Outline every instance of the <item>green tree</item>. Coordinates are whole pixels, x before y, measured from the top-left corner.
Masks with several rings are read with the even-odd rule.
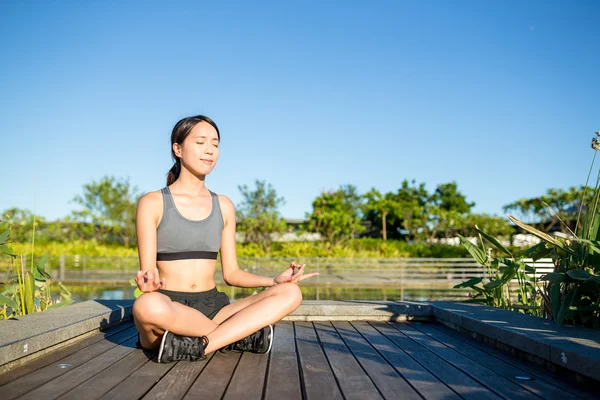
[[[110,176],[106,176],[97,181],[93,181],[83,186],[83,194],[75,196],[73,201],[84,207],[84,211],[74,214],[81,221],[91,223],[100,227],[107,241],[111,241],[115,236],[126,246],[135,243],[135,224],[136,206],[140,196],[136,187],[131,186],[128,179],[121,179]]]
[[[282,234],[286,227],[285,221],[280,214],[278,210],[281,205],[285,204],[284,197],[278,197],[276,192],[272,185],[263,181],[255,180],[256,189],[252,190],[246,185],[238,186],[243,198],[241,203],[237,207],[236,215],[239,231],[245,233],[245,241],[251,243],[256,243],[260,245],[269,252],[274,236]]]
[[[391,215],[392,223],[397,215],[400,208],[400,204],[394,194],[390,192],[383,194],[374,188],[373,188],[364,195],[366,202],[363,207],[365,219],[377,223],[381,228],[383,240],[387,240],[388,216]]]
[[[308,229],[319,234],[333,245],[338,244],[346,240],[352,239],[354,235],[364,231],[361,215],[362,197],[358,194],[355,186],[351,185],[343,185],[338,190],[321,193],[312,203],[313,211],[306,216],[309,220],[308,225]]]
[[[566,190],[560,189],[548,189],[547,193],[541,196],[521,199],[504,206],[504,211],[508,213],[514,213],[522,220],[530,224],[535,224],[541,231],[548,232],[552,230],[560,229],[564,234],[570,231],[558,219],[562,220],[571,230],[575,229],[577,217],[583,199],[583,207],[585,208],[588,203],[594,196],[594,189],[582,187],[572,187]]]

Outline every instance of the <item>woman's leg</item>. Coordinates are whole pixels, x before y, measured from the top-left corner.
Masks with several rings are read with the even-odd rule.
[[[133,309],[134,322],[140,334],[140,344],[147,349],[157,349],[160,343],[160,339],[166,330],[171,331],[179,335],[200,337],[205,336],[216,329],[217,324],[208,318],[198,310],[177,302],[172,301],[168,296],[158,292],[150,292],[142,295],[134,302]]]
[[[245,337],[270,324],[277,322],[297,308],[301,304],[302,296],[300,289],[296,284],[286,283],[271,287],[257,294],[235,302],[222,308],[217,314],[212,321],[218,325],[213,331],[208,334],[209,344],[205,350],[207,354]]]

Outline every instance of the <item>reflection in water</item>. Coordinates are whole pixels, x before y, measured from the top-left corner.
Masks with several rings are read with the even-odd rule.
[[[468,292],[466,289],[438,288],[434,289],[416,288],[383,287],[371,288],[339,287],[317,287],[305,285],[300,285],[305,300],[377,300],[381,301],[392,300],[404,300],[423,301],[446,300],[451,301],[464,300]],[[93,299],[106,300],[113,300],[134,299],[134,287],[128,286],[80,285],[67,284],[74,301],[79,302]],[[226,293],[232,299],[238,300],[253,294],[256,289],[236,288],[218,284],[217,289]]]

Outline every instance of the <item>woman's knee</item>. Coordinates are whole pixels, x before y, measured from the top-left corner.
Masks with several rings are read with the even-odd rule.
[[[299,286],[293,283],[286,283],[278,285],[279,289],[283,297],[288,301],[289,301],[290,305],[294,307],[294,309],[298,307],[301,303],[302,299],[302,293]]]
[[[140,322],[145,323],[153,323],[169,315],[171,307],[170,306],[170,300],[165,296],[157,292],[151,292],[149,293],[145,293],[135,300],[132,310],[135,319]]]

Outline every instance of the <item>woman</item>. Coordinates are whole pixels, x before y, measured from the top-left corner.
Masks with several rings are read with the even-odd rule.
[[[138,203],[136,220],[140,265],[136,280],[142,294],[133,305],[134,322],[139,332],[139,345],[146,349],[159,350],[159,362],[202,359],[207,354],[219,349],[265,353],[270,351],[273,338],[272,325],[297,308],[301,303],[302,295],[297,283],[318,273],[303,275],[305,266],[292,263],[288,269],[275,278],[260,276],[240,270],[237,264],[235,234],[236,230],[235,209],[230,199],[206,189],[205,180],[216,164],[219,153],[220,133],[216,124],[208,117],[200,115],[182,119],[175,126],[171,135],[172,153],[175,163],[168,174],[166,188],[145,194]],[[269,287],[265,290],[231,304],[225,294],[217,291],[214,278],[217,254],[220,249],[223,278],[228,285],[240,287]]]

